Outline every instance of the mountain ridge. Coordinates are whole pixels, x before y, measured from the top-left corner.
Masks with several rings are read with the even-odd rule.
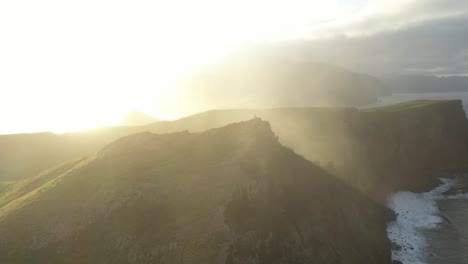
[[[460,100],[452,101],[416,101],[379,108],[367,109],[345,108],[300,108],[212,110],[174,121],[161,121],[147,126],[106,128],[101,130],[61,135],[48,135],[50,141],[35,145],[36,149],[29,147],[37,140],[34,135],[23,135],[17,136],[28,140],[17,140],[11,146],[12,140],[5,140],[16,136],[0,137],[0,146],[4,151],[0,153],[0,175],[3,181],[27,178],[40,171],[67,161],[91,154],[112,141],[126,135],[147,131],[158,133],[169,133],[186,130],[193,132],[198,132],[232,123],[250,119],[257,116],[269,121],[273,130],[282,144],[294,149],[298,153],[366,193],[372,192],[384,200],[387,193],[403,188],[407,190],[424,190],[437,183],[437,171],[449,168],[463,167],[468,163],[467,122]],[[28,170],[30,174],[22,177],[13,177],[7,178],[8,170],[18,173]],[[391,174],[401,176],[399,185],[397,180],[386,182],[394,178]],[[23,163],[14,162],[21,159]]]
[[[280,144],[268,123],[259,118],[199,133],[182,132],[165,135],[141,133],[122,138],[86,158],[62,166],[28,180],[17,189],[10,190],[9,198],[18,190],[18,196],[0,205],[0,260],[11,263],[81,263],[85,262],[96,263],[224,263],[228,264],[255,263],[291,263],[316,261],[330,263],[390,263],[389,243],[385,236],[385,220],[392,217],[388,210],[370,200]],[[343,214],[347,216],[347,222],[342,222]]]

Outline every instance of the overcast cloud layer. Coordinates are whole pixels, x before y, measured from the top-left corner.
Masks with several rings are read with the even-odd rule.
[[[362,71],[377,75],[384,74],[462,75],[468,74],[468,1],[460,0],[403,0],[399,1],[374,1],[366,3],[359,8],[348,18],[338,19],[317,25],[310,33],[301,32],[303,41],[295,41],[285,47],[285,51],[293,54],[298,58],[305,58],[340,65],[358,71]]]

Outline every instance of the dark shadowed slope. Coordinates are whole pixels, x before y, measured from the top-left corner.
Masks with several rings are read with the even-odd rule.
[[[107,146],[96,154],[43,173],[33,178],[14,184],[0,199],[0,263],[223,263],[227,264],[262,263],[390,263],[390,252],[384,225],[388,212],[278,143],[267,122],[256,119],[196,134],[186,132],[164,135],[145,133],[125,137]]]

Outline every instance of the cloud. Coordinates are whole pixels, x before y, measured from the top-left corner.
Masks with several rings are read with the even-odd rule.
[[[301,38],[311,39],[330,38],[339,36],[350,37],[369,35],[392,30],[400,30],[418,24],[440,19],[450,18],[462,16],[468,14],[468,2],[456,0],[375,0],[369,1],[354,2],[353,8],[347,12],[327,21],[321,23],[311,24],[300,31],[296,32],[296,37]]]
[[[409,0],[407,1],[382,1],[362,7],[347,23],[341,22],[331,22],[320,29],[328,34],[319,38],[304,36],[281,46],[280,50],[294,57],[299,58],[338,65],[358,71],[362,71],[377,75],[384,74],[460,75],[468,73],[468,1],[431,1]],[[320,31],[316,28],[311,31],[311,36]]]

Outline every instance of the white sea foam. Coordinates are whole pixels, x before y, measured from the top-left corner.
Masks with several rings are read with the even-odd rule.
[[[448,196],[444,196],[443,193],[451,188],[455,184],[455,180],[449,179],[440,179],[443,183],[435,189],[425,193],[399,192],[393,194],[388,201],[388,206],[396,212],[397,216],[396,221],[392,222],[387,225],[387,233],[390,240],[399,247],[392,249],[392,259],[400,261],[405,264],[424,264],[425,250],[427,243],[421,231],[425,229],[431,229],[436,228],[445,220],[438,214],[440,213],[435,200],[451,198]]]

